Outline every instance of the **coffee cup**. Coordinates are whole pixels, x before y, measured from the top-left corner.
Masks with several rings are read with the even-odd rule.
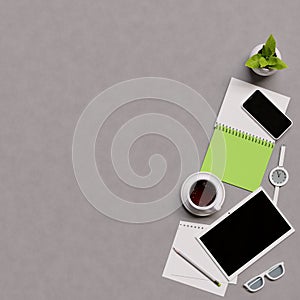
[[[197,216],[207,216],[212,214],[220,210],[224,201],[225,197],[225,189],[223,184],[219,178],[213,174],[208,172],[198,172],[189,176],[184,182],[181,189],[181,199],[184,206],[189,212]]]

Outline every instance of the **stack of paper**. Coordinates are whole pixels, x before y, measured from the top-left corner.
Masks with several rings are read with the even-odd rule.
[[[180,221],[176,235],[167,260],[162,276],[169,279],[215,294],[220,296],[224,296],[229,283],[236,283],[237,281],[237,277],[231,282],[227,280],[195,238],[196,237],[200,236],[202,230],[203,230],[209,225]],[[216,286],[215,284],[184,260],[177,254],[174,252],[173,247],[179,250],[209,273],[221,283],[221,287]]]

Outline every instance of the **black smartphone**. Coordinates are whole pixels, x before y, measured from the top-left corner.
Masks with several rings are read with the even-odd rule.
[[[270,101],[261,91],[257,90],[242,104],[242,108],[255,120],[275,139],[278,139],[292,126],[293,122]]]

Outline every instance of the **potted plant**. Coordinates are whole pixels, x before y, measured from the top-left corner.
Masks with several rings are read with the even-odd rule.
[[[276,42],[272,34],[271,34],[265,44],[260,44],[255,47],[251,52],[249,58],[245,64],[245,65],[253,70],[257,74],[263,76],[269,76],[273,74],[278,70],[281,70],[288,67],[282,60],[281,53],[276,47]]]

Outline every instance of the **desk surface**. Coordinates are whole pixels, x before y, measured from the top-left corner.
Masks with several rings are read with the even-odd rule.
[[[237,286],[229,286],[226,299],[297,299],[300,274],[299,256],[300,248],[298,231],[299,224],[299,185],[297,175],[299,168],[299,69],[299,19],[300,1],[293,0],[284,5],[282,1],[249,1],[243,4],[240,0],[214,1],[107,1],[85,1],[55,0],[51,1],[1,1],[0,26],[1,163],[0,258],[0,298],[12,300],[21,299],[199,299],[218,299],[214,295],[164,279],[161,274],[180,219],[199,222],[181,207],[168,217],[152,223],[136,225],[119,222],[105,216],[92,207],[81,193],[74,176],[71,158],[71,147],[75,125],[82,111],[91,100],[103,90],[121,81],[142,76],[156,76],[174,79],[184,83],[200,93],[217,113],[231,76],[235,77],[290,96],[292,100],[287,112],[295,126],[279,141],[287,144],[286,164],[290,174],[290,182],[280,190],[279,206],[296,229],[296,233],[240,275]],[[258,77],[242,65],[255,45],[266,40],[270,33],[274,34],[283,57],[290,68],[267,78]],[[174,147],[167,141],[151,135],[142,143],[138,143],[132,152],[133,166],[141,174],[148,173],[148,157],[158,149],[169,155],[168,182],[173,182],[179,165]],[[241,286],[247,280],[282,259],[286,266],[286,275],[276,282],[267,281],[263,290],[256,294],[250,295]],[[199,220],[208,224],[247,195],[246,191],[226,185],[226,200],[221,213]],[[102,139],[96,146],[101,148],[113,133],[114,120]],[[100,150],[95,149],[98,166],[110,167]],[[199,135],[203,142],[199,146],[199,153],[203,156],[209,141],[200,130]],[[268,167],[268,171],[277,164],[279,148],[277,144]],[[273,189],[265,175],[263,186],[272,195]],[[144,199],[135,199],[132,195],[132,201],[151,201],[150,191]],[[151,110],[153,100],[148,100],[147,109]],[[108,176],[107,181],[113,183],[115,178]],[[164,194],[163,185],[157,193]],[[139,108],[130,112],[138,114]]]

